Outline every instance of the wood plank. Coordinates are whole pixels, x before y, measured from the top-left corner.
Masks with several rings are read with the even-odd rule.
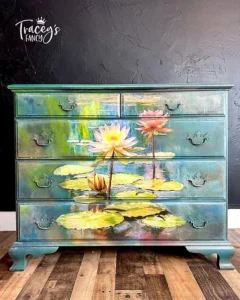
[[[74,300],[88,300],[92,299],[92,294],[93,296],[95,282],[97,275],[98,268],[100,257],[101,252],[99,249],[95,250],[90,249],[86,250],[80,267],[77,276],[74,287],[72,291],[71,298],[69,299]]]
[[[229,240],[232,244],[235,247],[240,248],[240,236],[239,232],[235,229],[229,229],[228,232],[228,236]]]
[[[117,253],[116,249],[103,249],[101,253],[100,259],[99,261],[98,274],[116,274],[116,265]]]
[[[145,275],[139,274],[116,274],[116,290],[144,290],[146,283],[145,279]]]
[[[28,261],[28,265],[24,272],[14,272],[13,274],[5,284],[0,290],[0,299],[3,300],[14,300],[19,294],[29,279],[32,275],[43,258],[43,256],[40,257],[36,259],[32,258],[31,257]]]
[[[2,242],[9,237],[12,233],[12,231],[0,231],[0,245],[2,245]]]
[[[158,299],[165,300],[172,300],[172,299],[168,286],[166,279],[164,275],[147,275],[145,276],[146,280],[146,285],[145,290],[147,294],[149,299],[154,300],[160,300]]]
[[[9,249],[10,248],[0,248],[0,260],[5,256]]]
[[[235,253],[232,259],[232,263],[238,272],[240,272],[240,248],[235,248]]]
[[[164,274],[166,278],[172,298],[174,299],[181,300],[183,299],[188,300],[196,299],[200,300],[205,298],[194,277],[189,267],[183,257],[173,255],[169,256],[166,254],[160,254],[160,260],[163,267]]]
[[[78,253],[62,253],[55,266],[53,270],[39,296],[38,300],[47,300],[51,299],[58,300],[69,300],[75,281],[79,267],[81,263],[83,255]],[[57,282],[52,286],[52,281]],[[51,283],[49,286],[49,280]]]
[[[33,300],[38,298],[42,290],[57,262],[60,256],[60,252],[52,254],[46,255],[45,255],[43,259],[40,263],[35,271],[29,280],[27,284],[26,284],[17,298],[18,299],[29,299]]]
[[[96,278],[94,289],[93,293],[92,300],[114,300],[115,296],[115,274],[98,274]]]
[[[161,264],[160,259],[158,254],[155,254],[152,259],[153,260],[145,260],[143,263],[143,269],[145,274],[148,275],[152,275],[163,274],[163,268]]]
[[[14,273],[9,271],[9,267],[10,268],[12,264],[12,260],[7,252],[2,258],[0,261],[0,280],[3,281],[8,281],[10,278]]]
[[[145,291],[139,290],[116,290],[115,293],[115,300],[127,300],[152,300],[150,299],[149,299]]]
[[[0,242],[0,248],[10,248],[12,245],[16,240],[16,232],[12,231],[14,232],[10,232],[5,239]]]
[[[116,273],[119,274],[138,274],[144,276],[144,272],[143,267],[141,250],[140,252],[139,249],[133,248],[134,249],[124,247],[117,250],[117,266]],[[141,288],[135,288],[135,290],[141,290]]]
[[[239,299],[232,289],[226,281],[221,275],[217,268],[213,265],[209,263],[205,263],[204,261],[200,262],[189,262],[189,265],[191,270],[206,299],[217,299],[215,300],[224,299],[228,299],[235,300]]]
[[[240,300],[240,274],[236,271],[238,270],[220,270],[221,275],[222,275],[227,282],[235,293],[239,298]]]

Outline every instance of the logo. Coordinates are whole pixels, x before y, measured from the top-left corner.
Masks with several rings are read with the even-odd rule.
[[[49,44],[53,38],[53,37],[57,35],[61,29],[56,24],[53,26],[47,26],[45,25],[47,21],[47,20],[42,17],[36,19],[36,23],[34,26],[34,20],[32,19],[26,19],[19,22],[15,24],[15,26],[19,26],[21,40],[25,41],[26,42],[37,42],[45,44]]]

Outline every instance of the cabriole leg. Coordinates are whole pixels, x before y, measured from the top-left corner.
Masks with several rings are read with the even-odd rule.
[[[12,271],[23,271],[27,266],[27,255],[31,255],[35,258],[37,258],[44,254],[48,254],[56,252],[58,249],[58,247],[54,247],[50,246],[39,247],[33,246],[34,247],[28,246],[20,246],[12,244],[14,245],[9,249],[9,254],[13,261],[13,264],[10,269]]]
[[[229,242],[229,245],[217,246],[208,246],[210,245],[202,246],[203,245],[197,246],[186,246],[187,250],[190,252],[195,253],[199,253],[203,254],[206,258],[210,258],[212,254],[216,253],[218,257],[217,264],[219,268],[219,269],[226,270],[230,270],[234,269],[234,267],[231,262],[231,260],[233,256],[235,251],[232,245]]]

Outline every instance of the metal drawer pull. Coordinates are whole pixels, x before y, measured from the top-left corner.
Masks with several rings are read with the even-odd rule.
[[[176,106],[175,105],[174,107],[172,103],[165,103],[165,107],[169,110],[171,111],[175,111],[176,110],[180,107],[181,103],[177,103]]]
[[[37,187],[42,188],[46,188],[50,187],[53,181],[47,174],[43,173],[40,177],[36,178],[38,177],[34,177],[33,181],[36,183]]]
[[[207,177],[198,172],[198,174],[197,172],[194,176],[190,177],[192,176],[187,176],[187,179],[192,186],[196,187],[200,187],[204,186],[207,181]]]
[[[54,134],[49,134],[49,135],[43,131],[40,135],[36,134],[34,134],[33,140],[35,141],[38,146],[44,147],[48,146],[52,142],[54,138]]]
[[[193,228],[197,229],[201,229],[205,227],[208,222],[206,221],[205,220],[201,226],[196,226],[194,225],[194,221],[190,221],[190,225],[191,224]]]
[[[44,230],[48,230],[55,221],[55,217],[50,217],[52,218],[47,217],[47,215],[43,215],[40,219],[34,218],[34,224],[36,224],[39,229]]]
[[[72,99],[68,98],[64,100],[62,100],[59,102],[59,106],[61,107],[63,111],[68,112],[74,109],[77,105],[77,104],[75,100],[76,99]]]
[[[207,133],[203,134],[199,131],[196,132],[192,134],[187,134],[187,140],[189,140],[191,144],[195,146],[199,146],[205,143],[205,141],[209,139],[209,134]]]

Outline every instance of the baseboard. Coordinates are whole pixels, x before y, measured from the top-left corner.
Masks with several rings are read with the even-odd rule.
[[[16,229],[16,213],[14,212],[0,212],[0,231],[15,231]],[[228,212],[228,228],[240,228],[240,209],[229,209]]]

